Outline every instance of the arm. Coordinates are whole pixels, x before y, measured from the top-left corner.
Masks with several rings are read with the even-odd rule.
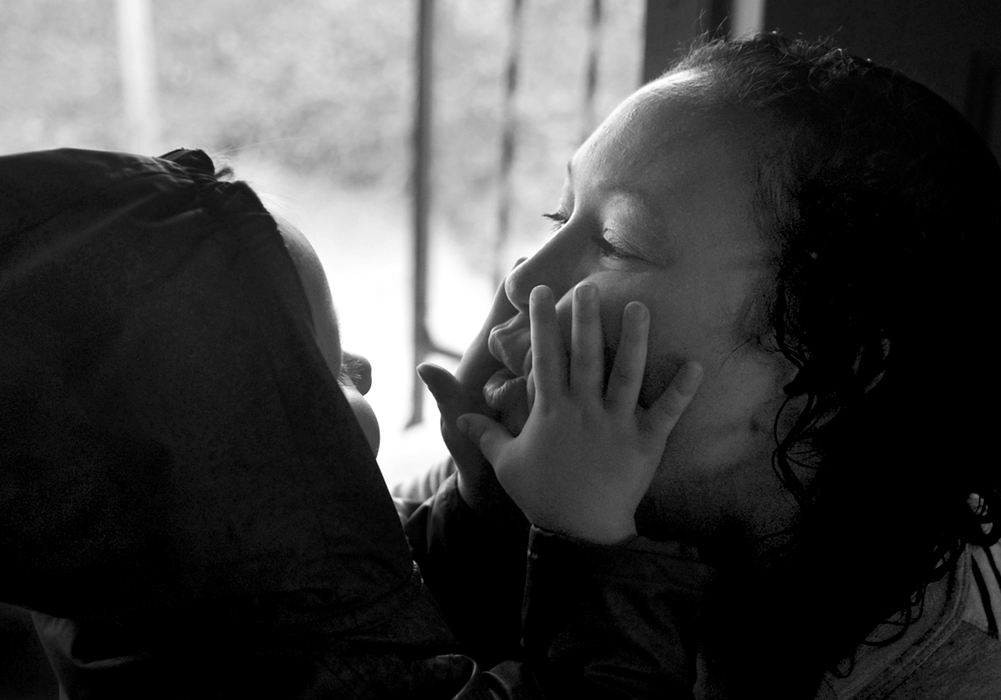
[[[532,524],[549,531],[600,544],[623,543],[636,536],[635,513],[660,464],[667,437],[690,402],[701,380],[702,371],[698,363],[686,363],[658,399],[645,411],[638,403],[645,366],[650,316],[644,305],[633,301],[625,307],[618,350],[606,385],[597,289],[583,283],[574,290],[570,363],[563,345],[551,291],[543,286],[534,288],[530,299],[532,374],[536,395],[528,420],[517,437],[487,415],[469,414],[459,417],[458,425],[493,464],[497,479]]]
[[[531,534],[524,613],[524,643],[528,664],[547,691],[584,696],[600,691],[603,697],[690,696],[693,686],[697,611],[709,571],[697,561],[635,536],[635,511],[659,464],[667,436],[695,392],[702,374],[698,365],[687,365],[658,400],[645,411],[636,406],[646,357],[648,316],[641,304],[627,304],[619,347],[606,389],[597,294],[583,286],[574,291],[570,363],[560,339],[551,293],[543,287],[533,291],[531,303],[533,374],[537,396],[526,425],[517,438],[486,416],[466,415],[459,422],[493,464],[500,482],[535,526]]]
[[[472,412],[500,420],[507,420],[488,406],[484,396],[485,389],[492,376],[504,366],[488,351],[488,340],[491,330],[514,314],[515,310],[508,300],[503,283],[496,292],[491,308],[479,331],[462,357],[454,376],[441,367],[428,363],[418,366],[418,374],[435,399],[441,416],[441,432],[443,440],[456,466],[456,487],[463,501],[487,520],[502,526],[517,521],[524,529],[527,525],[521,513],[498,483],[491,466],[476,443],[459,429],[456,421],[460,415]],[[505,423],[515,433],[520,427]]]
[[[521,661],[507,660],[473,676],[457,699],[600,698],[631,700],[651,698],[691,698],[696,676],[696,641],[703,595],[713,572],[688,547],[638,538],[622,546],[594,545],[532,528],[524,616],[525,659]]]
[[[412,514],[404,525],[412,550],[430,590],[442,607],[445,617],[464,648],[484,666],[519,655],[520,621],[528,530],[527,520],[499,485],[493,471],[476,444],[459,431],[455,422],[459,415],[473,411],[499,418],[485,403],[484,388],[490,378],[502,365],[488,352],[487,341],[491,329],[514,313],[502,285],[480,330],[463,356],[454,377],[442,368],[427,364],[420,366],[419,374],[436,400],[441,416],[441,433],[457,470],[439,489],[437,493]]]
[[[549,695],[562,696],[559,690],[572,691],[570,697],[637,698],[689,698],[695,681],[696,640],[703,594],[713,572],[690,551],[678,545],[636,538],[625,545],[599,545],[571,539],[533,528],[531,533],[523,625],[526,660]]]
[[[512,522],[505,527],[482,516],[461,499],[455,475],[449,477],[433,497],[420,506],[407,522],[405,528],[414,559],[418,564],[426,584],[442,610],[443,616],[458,640],[463,651],[474,657],[481,666],[487,667],[503,659],[514,659],[520,656],[520,619],[525,577],[525,554],[527,546],[528,527],[524,520]]]

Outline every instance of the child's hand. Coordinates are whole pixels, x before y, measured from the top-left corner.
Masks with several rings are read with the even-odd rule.
[[[471,441],[456,428],[456,419],[464,413],[475,412],[495,416],[484,400],[484,386],[494,372],[503,366],[489,353],[487,339],[493,327],[512,316],[517,311],[509,302],[502,283],[496,293],[491,309],[480,330],[462,357],[455,376],[443,368],[430,363],[424,363],[418,367],[419,376],[435,399],[441,416],[441,431],[443,439],[457,467],[459,491],[464,501],[483,516],[498,521],[513,519],[523,523],[523,517],[497,482],[495,475],[476,443]]]
[[[536,397],[527,423],[517,439],[493,419],[475,413],[459,417],[460,428],[476,443],[493,466],[499,481],[533,524],[542,528],[598,543],[619,543],[635,535],[634,514],[658,467],[668,435],[694,395],[703,374],[698,363],[685,364],[658,400],[646,411],[637,406],[646,360],[649,314],[643,303],[631,302],[625,307],[620,341],[608,384],[604,389],[603,345],[597,290],[585,282],[573,291],[570,367],[559,330],[552,293],[546,286],[535,287],[530,298],[532,357]]]

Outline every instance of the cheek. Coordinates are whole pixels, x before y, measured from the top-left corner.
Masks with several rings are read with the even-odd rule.
[[[586,278],[599,289],[606,367],[610,368],[618,348],[624,307],[631,301],[640,301],[648,307],[651,317],[647,364],[641,402],[644,406],[661,394],[677,370],[687,361],[696,360],[702,364],[706,375],[705,386],[712,377],[719,376],[726,365],[745,350],[744,331],[739,321],[746,298],[746,290],[724,290],[725,284],[709,289],[678,277],[666,281],[662,275],[630,274],[603,272]],[[571,293],[567,292],[558,302],[557,309],[565,345],[569,348],[572,314]]]
[[[622,325],[622,315],[626,304],[632,301],[640,301],[646,305],[651,315],[647,362],[641,403],[645,405],[662,392],[673,375],[686,361],[697,360],[707,368],[714,363],[713,332],[702,319],[696,307],[673,303],[678,297],[669,290],[661,291],[651,284],[639,289],[617,287],[601,289],[601,315],[604,338],[606,367],[610,368],[618,348]]]
[[[381,436],[378,421],[370,404],[354,387],[341,386],[348,403],[358,422],[374,455],[378,454]]]
[[[716,377],[721,378],[748,358],[761,355],[749,363],[758,369],[759,359],[766,364],[772,361],[748,340],[750,332],[743,320],[747,314],[749,294],[728,294],[724,283],[712,290],[685,283],[682,277],[674,283],[645,284],[640,288],[610,290],[603,306],[603,320],[606,330],[605,343],[609,358],[613,358],[621,327],[621,314],[626,303],[634,299],[645,303],[650,310],[651,320],[646,375],[641,400],[646,404],[660,394],[680,367],[687,361],[696,360],[702,365],[705,373],[704,388]],[[737,383],[738,394],[740,382],[761,376],[755,369]]]
[[[744,469],[770,480],[772,474],[770,457],[774,447],[774,420],[785,398],[782,388],[794,371],[785,359],[754,348],[746,347],[729,354],[726,360],[706,373],[699,390],[669,438],[662,467],[675,474],[684,473],[697,480],[712,479]],[[670,372],[657,373],[662,365],[656,363],[650,384],[652,400],[672,376]]]
[[[784,398],[782,389],[784,374],[768,356],[756,351],[748,351],[737,354],[714,373],[708,375],[691,406],[692,419],[705,426],[730,430],[743,430],[771,435],[775,416]]]
[[[621,329],[622,314],[625,306],[629,301],[638,300],[643,301],[649,306],[649,302],[636,295],[623,294],[619,289],[603,287],[599,282],[599,278],[592,278],[588,281],[595,282],[599,290],[600,306],[600,317],[602,330],[606,369],[610,369],[618,346]],[[572,287],[558,302],[556,306],[558,319],[564,346],[569,353],[572,330]]]

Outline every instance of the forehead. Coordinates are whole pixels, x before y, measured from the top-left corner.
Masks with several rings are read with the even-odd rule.
[[[604,217],[630,215],[632,225],[642,218],[644,226],[669,243],[680,239],[697,248],[723,247],[738,257],[759,257],[765,246],[755,222],[754,204],[757,184],[754,122],[746,116],[725,108],[712,99],[706,79],[698,72],[686,72],[658,80],[637,91],[620,105],[577,152],[571,162],[571,190],[595,202],[602,202]]]
[[[340,373],[342,354],[338,322],[334,310],[328,283],[323,267],[311,244],[298,229],[285,221],[278,219],[278,229],[292,262],[299,277],[313,323],[314,336],[320,350],[332,373],[337,377]]]
[[[744,181],[753,170],[753,147],[745,139],[753,133],[750,117],[741,113],[736,106],[725,106],[713,96],[708,81],[699,73],[687,71],[649,83],[624,100],[595,131],[576,153],[571,163],[572,168],[599,166],[590,176],[595,179],[604,178],[631,181],[647,180],[652,175],[665,182],[652,183],[683,186],[698,174],[732,172],[734,181]]]

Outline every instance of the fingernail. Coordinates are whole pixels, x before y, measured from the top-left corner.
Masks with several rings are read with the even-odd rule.
[[[641,321],[646,319],[648,312],[646,306],[640,302],[633,301],[628,303],[625,308],[624,312],[627,318],[632,321]]]
[[[533,300],[537,302],[541,302],[549,300],[552,295],[550,288],[544,285],[537,285],[531,291],[530,296],[530,300]]]
[[[596,289],[592,284],[586,283],[581,283],[577,285],[576,290],[577,299],[584,301],[590,301],[596,298]]]
[[[462,415],[457,418],[456,423],[457,428],[463,435],[467,435],[469,431],[470,425],[469,419],[464,415]]]

